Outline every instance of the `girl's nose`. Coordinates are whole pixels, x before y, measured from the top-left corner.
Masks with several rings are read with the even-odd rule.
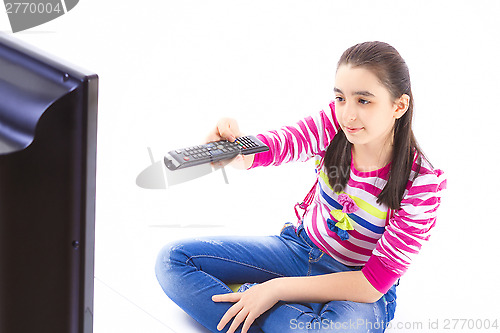
[[[357,115],[355,110],[353,106],[350,105],[350,103],[346,103],[344,110],[344,121],[347,123],[351,122],[355,120],[356,120]]]

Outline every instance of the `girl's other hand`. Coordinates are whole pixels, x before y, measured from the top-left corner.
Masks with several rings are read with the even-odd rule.
[[[223,329],[232,318],[234,318],[227,333],[233,333],[242,323],[242,333],[247,333],[251,325],[258,317],[276,304],[279,300],[271,283],[262,283],[254,286],[242,293],[241,292],[215,295],[211,298],[215,302],[231,302],[236,304],[231,306],[221,319],[217,327],[219,331]]]

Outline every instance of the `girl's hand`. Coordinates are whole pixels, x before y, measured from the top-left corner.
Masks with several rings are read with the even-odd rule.
[[[243,321],[244,323],[241,333],[246,333],[249,329],[253,321],[279,301],[275,294],[275,289],[268,283],[253,285],[251,288],[242,293],[232,293],[215,295],[211,298],[215,302],[236,302],[224,315],[217,326],[217,330],[222,330],[230,320],[234,317],[234,319],[227,333],[233,333]]]
[[[209,142],[224,140],[227,140],[231,142],[234,142],[236,138],[242,136],[237,123],[236,120],[229,118],[221,118],[217,123],[216,127],[209,134],[206,139],[207,144]],[[254,155],[239,155],[229,161],[223,161],[216,163],[221,167],[231,163],[231,165],[238,169],[248,169],[253,163]]]
[[[206,143],[214,141],[227,140],[231,142],[234,142],[236,138],[242,136],[240,132],[239,127],[235,119],[227,118],[221,118],[217,123],[215,129],[212,130],[206,138]]]

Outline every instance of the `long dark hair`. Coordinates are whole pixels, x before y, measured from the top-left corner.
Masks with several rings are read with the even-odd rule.
[[[343,53],[337,65],[337,69],[342,65],[349,65],[353,67],[362,67],[374,73],[383,85],[387,88],[394,100],[399,99],[403,94],[407,94],[410,98],[408,109],[403,116],[395,120],[392,155],[388,181],[377,198],[377,203],[386,205],[392,209],[399,209],[410,174],[414,159],[415,153],[417,153],[417,164],[419,169],[421,159],[425,158],[415,138],[412,128],[413,108],[414,104],[408,67],[403,59],[394,47],[386,43],[377,41],[362,43],[352,46]],[[338,192],[344,189],[349,179],[349,172],[337,172],[344,170],[350,170],[352,145],[347,139],[343,131],[339,130],[329,145],[325,155],[324,162],[330,185]],[[417,175],[419,170],[415,170]]]

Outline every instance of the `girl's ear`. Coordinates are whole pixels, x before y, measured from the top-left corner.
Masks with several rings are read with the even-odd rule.
[[[406,94],[403,94],[395,103],[396,108],[394,112],[394,117],[397,119],[401,118],[405,113],[408,109],[410,101],[410,96]]]

